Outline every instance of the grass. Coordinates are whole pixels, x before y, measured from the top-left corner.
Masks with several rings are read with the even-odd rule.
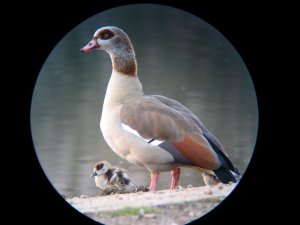
[[[126,207],[121,209],[113,211],[108,211],[104,213],[106,214],[113,217],[128,216],[136,216],[142,214],[158,213],[162,210],[158,208],[153,208],[141,207],[143,208],[137,207]],[[201,202],[213,204],[220,203],[218,202],[222,201],[222,198],[218,197],[209,197],[211,198],[204,199],[199,202]],[[182,204],[178,203],[180,204],[175,204],[175,206],[182,207],[186,207],[185,205],[181,203]]]
[[[155,213],[159,211],[158,209],[152,208],[148,208],[130,207],[126,207],[119,210],[105,212],[111,216],[115,217],[122,216],[131,216],[138,215],[142,213],[144,214]]]

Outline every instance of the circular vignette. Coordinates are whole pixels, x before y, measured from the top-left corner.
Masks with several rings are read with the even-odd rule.
[[[129,170],[138,183],[147,185],[148,179],[148,172],[123,160],[114,154],[105,143],[99,131],[99,122],[102,104],[111,71],[111,64],[107,54],[100,52],[82,56],[78,50],[90,40],[95,30],[106,25],[112,25],[122,28],[129,36],[135,48],[139,69],[139,78],[143,84],[145,94],[160,94],[178,100],[184,104],[200,117],[208,129],[218,137],[224,145],[231,159],[237,166],[243,174],[248,166],[254,149],[258,126],[258,111],[255,92],[250,74],[240,56],[226,38],[211,26],[201,19],[181,10],[161,5],[142,4],[117,7],[104,11],[84,21],[67,34],[56,46],[47,59],[38,77],[34,91],[31,110],[31,124],[33,141],[39,161],[46,175],[59,194],[68,197],[85,195],[92,196],[98,194],[94,183],[89,177],[93,164],[100,159],[104,159]],[[202,186],[201,177],[198,172],[183,168],[181,180],[183,186]],[[159,189],[167,189],[169,184],[159,183]],[[161,175],[161,180],[169,180],[169,175]],[[204,214],[219,204],[213,204]],[[200,215],[195,214],[193,219],[197,219]],[[185,223],[192,219],[187,217]]]

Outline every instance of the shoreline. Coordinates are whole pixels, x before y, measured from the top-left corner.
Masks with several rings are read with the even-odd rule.
[[[154,192],[141,192],[100,196],[88,196],[75,197],[65,200],[81,213],[101,223],[110,224],[131,224],[137,222],[151,224],[162,224],[166,222],[169,224],[185,224],[202,216],[211,210],[227,197],[236,186],[236,184],[231,184],[227,185],[221,184],[213,186],[206,186],[187,188],[178,188],[172,191],[168,190],[161,190]]]

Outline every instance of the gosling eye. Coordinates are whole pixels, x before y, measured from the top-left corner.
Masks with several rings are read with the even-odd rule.
[[[103,165],[102,163],[96,165],[96,170],[98,170],[102,169]]]

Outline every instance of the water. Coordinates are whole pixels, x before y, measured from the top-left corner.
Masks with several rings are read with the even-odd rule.
[[[248,71],[240,56],[230,43],[219,32],[202,20],[192,15],[176,9],[163,6],[148,5],[144,4],[119,7],[96,15],[77,26],[64,37],[53,50],[46,61],[39,75],[33,95],[31,111],[31,119],[32,135],[37,155],[46,175],[59,193],[69,195],[94,195],[98,192],[93,180],[89,176],[95,163],[100,160],[105,160],[127,169],[138,184],[149,185],[149,172],[142,168],[128,163],[112,152],[106,144],[99,129],[99,124],[105,90],[111,73],[111,64],[109,56],[104,52],[100,51],[87,54],[80,53],[79,49],[89,42],[96,29],[106,25],[113,25],[122,28],[130,37],[136,52],[138,63],[138,74],[146,94],[159,94],[178,100],[192,110],[203,121],[206,126],[223,144],[232,161],[239,169],[243,173],[247,167],[255,146],[258,124],[258,112],[255,91]],[[204,185],[200,174],[190,169],[183,169],[180,183],[183,187],[191,184],[195,186]],[[159,180],[158,188],[168,188],[170,183],[170,173],[162,173]]]

